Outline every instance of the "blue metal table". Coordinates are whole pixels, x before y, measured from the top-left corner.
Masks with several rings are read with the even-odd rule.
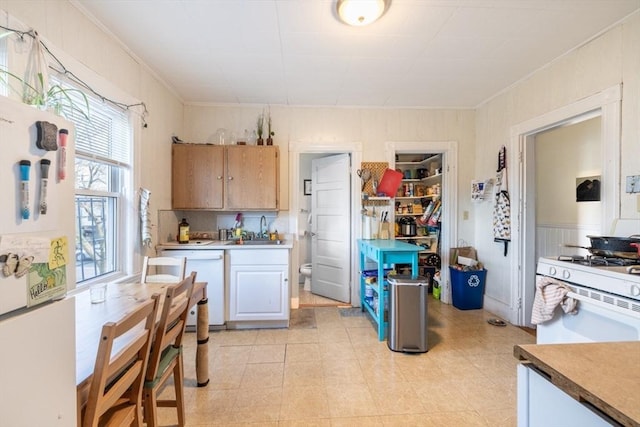
[[[411,269],[412,275],[418,275],[418,253],[423,249],[419,246],[395,240],[358,240],[360,257],[360,290],[362,310],[367,311],[377,323],[378,333],[378,337],[381,342],[384,339],[388,323],[385,319],[385,307],[388,296],[388,290],[385,290],[386,281],[385,274],[385,269],[392,268],[397,264],[411,264]],[[377,263],[377,271],[375,284],[371,283],[367,284],[366,279],[364,275],[367,259]],[[374,307],[365,297],[365,290],[366,284],[372,287],[377,296],[377,307]]]

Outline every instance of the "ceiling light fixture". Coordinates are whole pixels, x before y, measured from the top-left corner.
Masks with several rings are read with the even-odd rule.
[[[391,0],[337,0],[337,14],[341,21],[349,25],[356,26],[362,26],[370,24],[374,22],[382,16],[389,8]]]

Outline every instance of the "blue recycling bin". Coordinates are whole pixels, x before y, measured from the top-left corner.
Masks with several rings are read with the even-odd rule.
[[[486,275],[487,269],[463,271],[450,266],[450,273],[452,288],[452,302],[455,307],[462,310],[482,309]]]

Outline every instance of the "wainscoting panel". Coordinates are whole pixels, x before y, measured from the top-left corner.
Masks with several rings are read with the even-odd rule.
[[[560,255],[581,255],[585,256],[590,254],[588,250],[579,248],[568,248],[564,246],[566,244],[590,247],[590,241],[587,235],[600,235],[600,226],[596,224],[589,225],[567,224],[538,224],[536,228],[536,259],[542,256],[549,257],[556,257]]]

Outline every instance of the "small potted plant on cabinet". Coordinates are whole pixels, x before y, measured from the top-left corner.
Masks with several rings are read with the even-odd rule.
[[[257,145],[263,145],[264,143],[263,136],[262,138],[264,127],[264,113],[262,113],[258,116],[257,121],[257,137],[258,135],[257,141]]]
[[[275,133],[272,129],[272,124],[270,112],[269,108],[267,115],[267,126],[268,130],[267,134],[266,145],[273,145],[273,137]]]

